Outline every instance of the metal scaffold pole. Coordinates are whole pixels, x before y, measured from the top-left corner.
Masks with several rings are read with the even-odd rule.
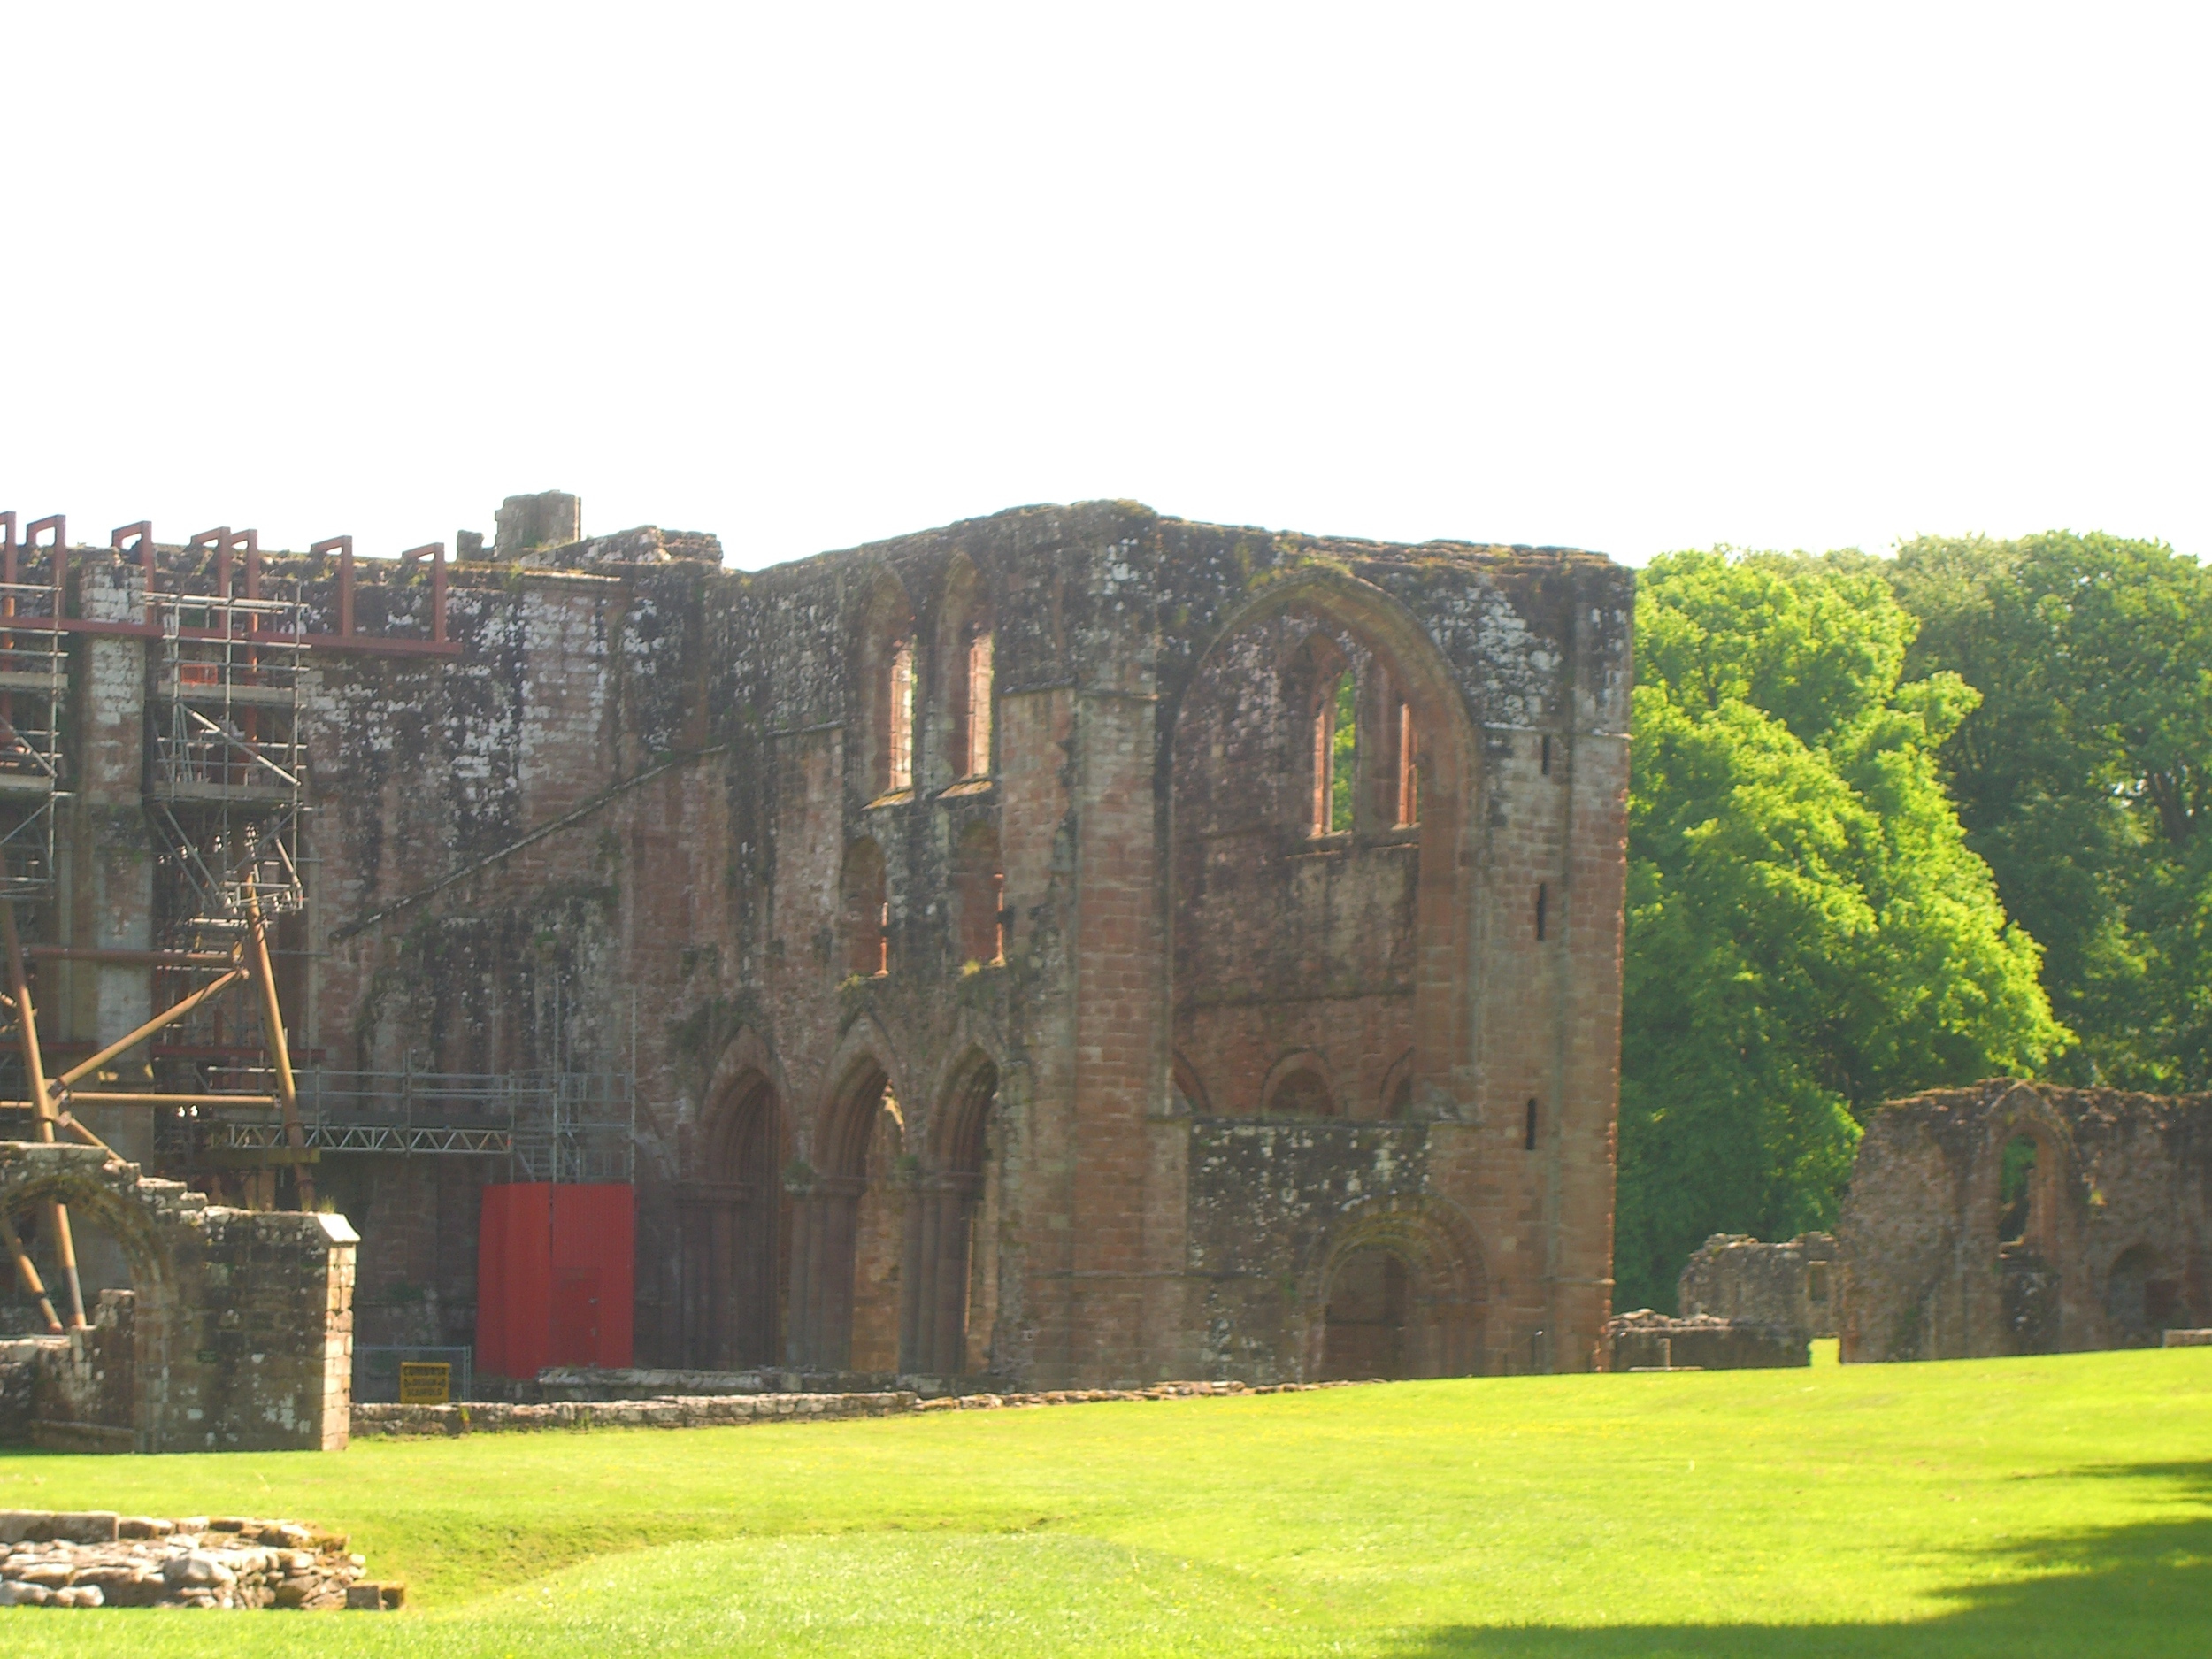
[[[21,1043],[27,1087],[42,1143],[51,1143],[55,1139],[55,1103],[48,1088],[12,899],[0,899],[0,938],[4,943],[11,995]],[[68,1294],[71,1327],[85,1329],[84,1302],[67,1210],[58,1200],[48,1204],[48,1215]],[[35,1283],[36,1276],[11,1223],[8,1240],[28,1285]],[[43,1309],[51,1319],[51,1304],[41,1297]]]
[[[11,1218],[0,1209],[0,1240],[4,1240],[12,1256],[26,1291],[35,1299],[51,1332],[61,1333],[64,1328],[32,1260]]]
[[[259,900],[256,877],[250,865],[242,886],[254,976],[259,994],[265,1040],[275,1073],[287,1145],[299,1159],[294,1166],[298,1206],[303,1211],[314,1209],[314,1183],[305,1159],[305,1138],[298,1114],[296,1087],[281,1010],[268,951],[265,923]]]

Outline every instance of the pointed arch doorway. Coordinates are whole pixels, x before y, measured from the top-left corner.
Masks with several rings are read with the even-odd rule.
[[[788,1127],[778,1093],[765,1079],[754,1074],[740,1080],[706,1125],[701,1177],[680,1187],[682,1364],[695,1370],[739,1370],[779,1363],[786,1314],[784,1291],[790,1232],[780,1171],[788,1156]]]
[[[997,1310],[998,1149],[995,1145],[999,1071],[989,1058],[977,1056],[963,1071],[941,1109],[933,1166],[925,1176],[908,1217],[907,1255],[915,1266],[902,1310],[902,1370],[934,1376],[975,1375],[989,1368]]]

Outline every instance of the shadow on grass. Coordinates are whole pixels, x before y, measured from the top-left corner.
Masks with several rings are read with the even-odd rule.
[[[2074,1659],[2078,1655],[2202,1655],[2212,1652],[2212,1463],[2160,1463],[2069,1471],[2070,1477],[2181,1480],[2185,1501],[2207,1506],[2196,1516],[2054,1535],[1978,1554],[1992,1570],[2016,1576],[1942,1592],[1950,1609],[1910,1622],[1853,1624],[1468,1627],[1442,1627],[1394,1650],[1393,1659],[1826,1659],[1832,1655],[1897,1655],[1903,1659]]]

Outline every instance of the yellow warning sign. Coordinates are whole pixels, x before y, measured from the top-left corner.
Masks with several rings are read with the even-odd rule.
[[[449,1403],[452,1366],[447,1363],[403,1362],[399,1367],[399,1398],[402,1404],[436,1405]]]

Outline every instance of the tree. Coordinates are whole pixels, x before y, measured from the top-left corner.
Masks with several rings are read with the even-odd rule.
[[[1942,783],[1935,755],[1976,705],[1976,695],[1955,672],[1902,679],[1916,626],[1872,560],[1713,551],[1663,556],[1646,572],[1638,599],[1617,1270],[1620,1304],[1670,1307],[1685,1256],[1715,1230],[1782,1237],[1833,1220],[1850,1170],[1860,1115],[1882,1100],[1917,1089],[2038,1067],[2068,1041],[2038,983],[2039,948],[2003,915],[1988,867],[1970,851]]]
[[[2045,979],[2056,1010],[2082,1040],[2060,1069],[2074,1081],[2155,1089],[2202,1088],[2212,1082],[2212,573],[2162,543],[2055,532],[2016,541],[1927,538],[1905,545],[1888,573],[1900,600],[1921,623],[1908,672],[1956,673],[1982,695],[1942,759],[1972,847],[1993,866],[2006,906],[2047,948]]]

